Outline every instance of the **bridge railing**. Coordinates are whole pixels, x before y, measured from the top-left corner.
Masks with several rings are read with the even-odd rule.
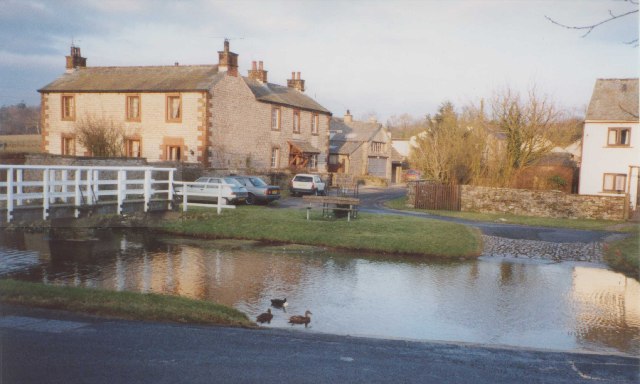
[[[117,214],[122,214],[124,202],[139,201],[144,203],[144,212],[148,211],[151,199],[159,199],[173,205],[174,191],[173,185],[175,168],[158,168],[147,166],[137,167],[97,166],[12,165],[0,165],[0,207],[7,209],[7,222],[12,221],[15,207],[28,206],[41,206],[44,221],[49,217],[50,207],[58,205],[71,205],[75,208],[74,216],[79,217],[81,208],[103,202],[117,202]]]
[[[189,206],[196,206],[211,207],[211,204],[201,203],[194,202],[199,200],[216,198],[215,206],[217,210],[217,215],[221,214],[222,209],[236,209],[235,205],[227,204],[227,200],[223,196],[224,184],[199,182],[188,182],[174,181],[175,189],[175,194],[182,197],[182,201],[183,211],[186,212]]]

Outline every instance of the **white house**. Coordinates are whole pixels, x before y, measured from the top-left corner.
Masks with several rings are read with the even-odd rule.
[[[639,95],[638,78],[632,79],[597,79],[586,115],[582,143],[582,160],[580,174],[579,194],[588,195],[615,195],[629,194],[631,207],[635,210],[638,205],[638,189],[639,183],[638,172],[640,168],[640,124],[638,115],[639,105]]]

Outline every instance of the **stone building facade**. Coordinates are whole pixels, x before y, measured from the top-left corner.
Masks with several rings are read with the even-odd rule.
[[[391,136],[383,125],[375,121],[363,122],[355,120],[348,110],[343,118],[332,118],[330,131],[331,135],[330,142],[330,151],[329,168],[330,172],[348,174],[356,177],[368,175],[391,181],[392,177],[392,149]]]
[[[258,69],[255,62],[247,77],[239,76],[238,55],[230,51],[228,41],[225,41],[224,48],[219,54],[217,65],[185,65],[138,67],[87,67],[78,47],[72,47],[67,60],[67,73],[40,89],[42,110],[42,143],[44,152],[63,155],[90,156],[89,151],[78,142],[76,129],[79,125],[93,123],[122,128],[126,137],[122,154],[129,157],[144,157],[150,162],[168,161],[198,163],[205,167],[228,168],[248,168],[262,170],[278,170],[289,168],[325,172],[328,154],[328,132],[331,113],[314,100],[304,94],[304,81],[294,72],[286,87],[267,82],[267,72],[262,66]]]

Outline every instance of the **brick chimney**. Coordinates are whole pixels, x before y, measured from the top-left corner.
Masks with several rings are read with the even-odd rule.
[[[353,121],[353,116],[351,115],[349,110],[347,110],[345,115],[344,116],[344,123],[352,123]]]
[[[238,54],[229,51],[229,43],[228,39],[225,39],[224,44],[224,51],[218,51],[219,57],[218,71],[223,72],[227,71],[228,75],[238,77]]]
[[[303,93],[305,89],[304,86],[305,81],[300,78],[300,72],[292,72],[292,78],[287,80],[287,86],[291,88],[293,88]]]
[[[267,83],[267,71],[263,69],[263,62],[259,61],[257,67],[256,65],[256,61],[252,61],[252,69],[248,71],[248,77],[251,79],[256,80],[262,83]]]
[[[66,72],[69,73],[73,72],[76,68],[85,68],[87,59],[81,56],[81,52],[79,47],[72,45],[70,51],[70,55],[66,57]]]

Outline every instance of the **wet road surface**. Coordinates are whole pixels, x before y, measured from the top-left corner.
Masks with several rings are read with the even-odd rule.
[[[418,342],[347,337],[313,333],[299,327],[294,331],[269,329],[259,330],[123,321],[71,315],[54,311],[3,306],[0,322],[1,349],[12,353],[2,353],[0,383],[202,383],[289,383],[293,382],[336,383],[522,383],[533,382],[556,383],[637,383],[639,379],[640,359],[629,356],[569,353],[489,347],[474,345]]]

